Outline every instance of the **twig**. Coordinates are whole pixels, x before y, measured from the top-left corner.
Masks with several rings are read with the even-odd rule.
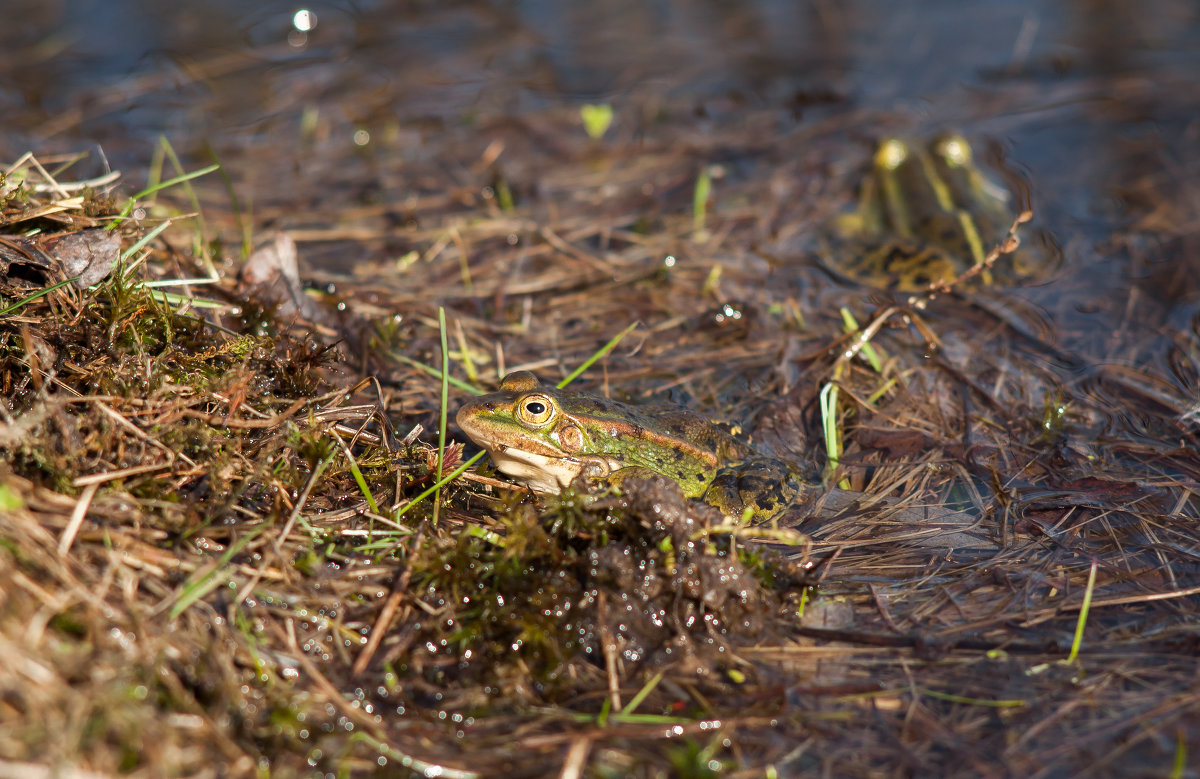
[[[587,757],[591,749],[592,739],[583,735],[572,740],[559,775],[559,779],[577,779],[581,777],[586,764]]]
[[[81,494],[76,504],[58,545],[58,553],[65,556],[70,548],[86,515],[88,509],[99,487],[100,482],[96,481],[87,485]]]

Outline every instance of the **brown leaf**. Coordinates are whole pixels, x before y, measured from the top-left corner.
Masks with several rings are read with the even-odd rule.
[[[42,247],[46,253],[59,262],[66,276],[74,279],[73,284],[79,288],[87,288],[105,279],[110,273],[118,260],[120,249],[120,238],[116,233],[97,228],[93,228],[51,237],[43,242]]]

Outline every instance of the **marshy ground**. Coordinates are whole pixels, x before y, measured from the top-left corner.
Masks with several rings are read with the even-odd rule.
[[[612,126],[592,138],[578,104],[557,103],[425,122],[319,112],[286,143],[145,144],[141,172],[113,167],[94,151],[14,153],[0,172],[0,643],[0,770],[161,776],[326,774],[740,776],[809,774],[1192,775],[1200,747],[1200,616],[1200,290],[1196,251],[1195,83],[1168,61],[1153,80],[1091,71],[1053,83],[1034,65],[945,118],[858,104],[838,88],[762,100],[641,94],[612,104]],[[830,483],[883,498],[785,527],[745,528],[654,479],[615,494],[537,500],[492,473],[445,416],[510,370],[529,369],[554,382],[592,361],[573,386],[633,402],[675,401],[731,424]],[[927,293],[878,291],[837,278],[812,238],[853,203],[875,142],[885,136],[923,137],[951,126],[964,130],[1035,215],[1018,233],[1029,246],[1047,229],[1063,251],[1052,272],[1023,286],[958,285]],[[1042,121],[1056,153],[1082,137],[1111,164],[1011,163],[1015,150],[990,140]],[[210,60],[195,84],[252,73],[253,64]],[[952,511],[948,528],[912,520],[914,507]],[[375,105],[371,83],[353,82],[344,105]],[[56,134],[29,112],[21,132]],[[349,142],[349,127],[369,128],[370,143]],[[60,282],[89,271],[103,278],[84,285]]]

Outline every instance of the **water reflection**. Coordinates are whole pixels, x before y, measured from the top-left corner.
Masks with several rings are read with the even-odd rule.
[[[1188,226],[1198,219],[1191,186],[1196,166],[1187,138],[1198,95],[1192,75],[1200,64],[1200,13],[1183,0],[1158,0],[1135,7],[1117,0],[892,3],[880,0],[634,2],[622,0],[575,5],[544,0],[444,3],[319,2],[304,9],[290,2],[236,3],[229,0],[171,7],[143,0],[88,2],[13,0],[0,36],[0,109],[6,120],[0,156],[11,160],[27,149],[65,151],[100,142],[114,164],[142,164],[153,141],[163,133],[188,154],[210,143],[227,163],[252,150],[262,165],[313,156],[332,160],[360,154],[344,175],[374,189],[366,175],[404,148],[416,156],[450,127],[482,127],[497,117],[519,117],[565,104],[613,103],[619,113],[613,130],[623,144],[654,131],[657,123],[690,102],[697,127],[738,123],[757,110],[779,110],[778,131],[785,134],[847,111],[870,110],[847,121],[860,147],[897,127],[956,128],[993,142],[995,156],[1007,156],[1019,192],[1034,205],[1037,226],[1052,231],[1080,266],[1101,268],[1094,246],[1109,242],[1113,229],[1138,223],[1165,239],[1166,255],[1187,262]],[[1190,319],[1197,294],[1194,283],[1164,270],[1147,272],[1140,289]],[[262,173],[263,186],[279,188],[280,170]],[[555,141],[538,137],[539,153]]]
[[[573,5],[541,0],[512,3],[473,2],[452,4],[315,3],[305,12],[283,1],[247,5],[225,1],[169,7],[143,0],[116,2],[18,2],[8,3],[11,21],[0,34],[7,59],[6,107],[51,116],[92,91],[158,75],[152,92],[162,101],[190,77],[206,81],[212,76],[205,64],[237,53],[270,60],[255,72],[271,81],[291,70],[323,66],[340,68],[339,88],[352,87],[362,78],[382,85],[392,102],[412,100],[424,110],[448,116],[483,105],[507,105],[515,109],[553,99],[605,99],[637,92],[678,90],[708,96],[734,92],[749,100],[780,100],[799,90],[830,89],[871,105],[938,105],[965,88],[977,89],[998,77],[1037,73],[1057,77],[1068,71],[1115,74],[1187,57],[1197,24],[1194,7],[1172,0],[1134,7],[1112,0],[1080,0],[1068,6],[1039,1],[892,4],[881,0],[850,2],[636,2],[625,0]],[[207,84],[218,92],[220,113],[252,111],[258,106],[229,85]],[[274,48],[290,43],[297,50],[291,58]],[[118,120],[125,131],[150,128]]]

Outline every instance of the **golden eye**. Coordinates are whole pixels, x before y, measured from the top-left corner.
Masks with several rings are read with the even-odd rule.
[[[555,413],[555,407],[553,403],[548,397],[539,394],[527,396],[520,401],[517,408],[517,415],[521,422],[533,426],[542,426],[548,423],[553,417]]]

